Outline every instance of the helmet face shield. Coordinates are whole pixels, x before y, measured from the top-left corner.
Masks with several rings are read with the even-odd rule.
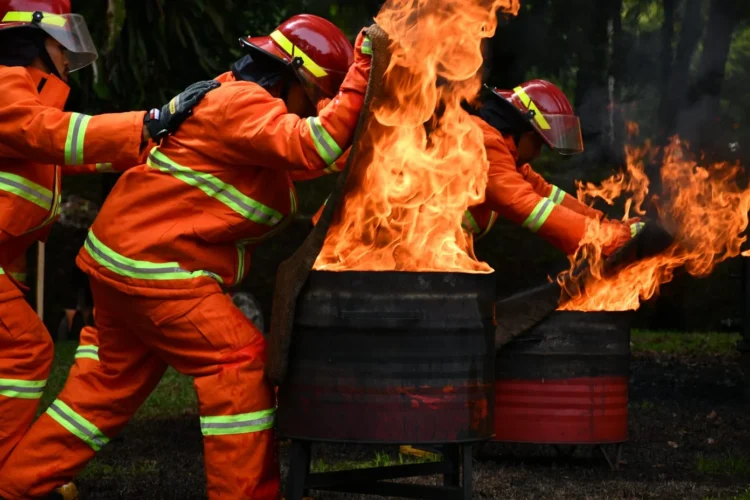
[[[534,128],[543,138],[549,147],[556,152],[562,155],[572,155],[582,153],[584,149],[579,117],[571,115],[545,115],[537,114],[531,119],[531,123]]]
[[[59,42],[66,50],[69,64],[69,71],[72,72],[83,68],[93,63],[98,57],[97,51],[88,29],[84,18],[77,14],[65,14],[61,15],[51,14],[43,14],[41,21],[33,23],[47,33],[47,35]]]

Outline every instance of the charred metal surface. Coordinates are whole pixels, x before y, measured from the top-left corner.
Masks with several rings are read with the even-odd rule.
[[[299,299],[288,376],[279,389],[278,433],[287,437],[318,441],[373,443],[433,443],[468,442],[489,438],[493,429],[494,335],[492,311],[495,289],[495,275],[489,274],[382,272],[335,272],[313,271]]]
[[[633,315],[629,312],[594,312],[556,311],[535,327],[509,343],[498,352],[496,363],[496,375],[498,379],[551,379],[608,376],[629,376],[630,338],[630,325]]]

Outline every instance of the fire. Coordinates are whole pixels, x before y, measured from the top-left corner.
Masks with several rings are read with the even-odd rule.
[[[745,173],[739,164],[719,163],[705,165],[690,155],[688,145],[674,137],[663,152],[660,173],[662,188],[661,195],[651,197],[657,209],[659,222],[674,238],[674,243],[666,250],[658,255],[633,263],[610,278],[602,277],[601,243],[607,239],[596,220],[589,226],[581,248],[571,260],[572,269],[584,260],[589,260],[594,278],[584,285],[583,292],[570,290],[574,297],[560,307],[564,310],[601,311],[621,311],[638,309],[641,300],[647,300],[659,291],[659,286],[672,280],[676,269],[683,268],[692,276],[703,277],[711,273],[717,264],[740,254],[742,244],[746,238],[741,235],[747,227],[750,207],[750,189],[740,187],[740,176]],[[608,202],[627,192],[637,213],[643,213],[640,208],[648,191],[648,185],[644,172],[644,158],[655,159],[657,151],[647,143],[643,148],[627,148],[627,172],[616,175],[599,186],[579,185],[579,195],[588,200],[599,197]],[[626,211],[631,205],[626,202]]]
[[[495,33],[498,9],[515,14],[519,7],[517,0],[390,0],[374,21],[389,35],[391,60],[382,80],[382,98],[373,100],[368,128],[360,140],[360,152],[347,181],[347,191],[314,268],[327,271],[366,270],[492,272],[491,267],[475,258],[471,238],[460,227],[465,209],[483,201],[487,178],[487,162],[482,132],[462,107],[462,101],[473,101],[481,89],[480,72],[482,61],[481,42]]]

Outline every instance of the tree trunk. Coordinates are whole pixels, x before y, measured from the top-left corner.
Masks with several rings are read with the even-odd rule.
[[[614,101],[609,104],[615,107],[611,110],[613,114],[612,133],[615,141],[612,146],[614,163],[620,166],[624,166],[625,159],[624,152],[624,145],[626,138],[624,121],[620,108],[621,91],[623,82],[626,76],[626,62],[627,52],[622,25],[622,18],[623,0],[612,0],[610,15],[612,22],[612,51],[609,74],[613,79],[614,86],[613,91]]]
[[[610,18],[610,7],[608,1],[593,2],[587,24],[584,30],[584,49],[579,52],[578,69],[575,94],[575,104],[577,113],[580,117],[584,141],[588,152],[587,156],[595,161],[600,160],[607,144],[605,133],[607,119],[608,92],[607,87],[607,58],[609,50],[608,22]]]
[[[669,94],[670,75],[672,71],[672,65],[674,56],[674,52],[672,47],[674,36],[674,24],[675,0],[663,0],[664,18],[661,34],[661,56],[660,93],[661,98],[659,110],[660,139],[665,138],[668,133],[666,129],[669,120],[668,116],[670,111],[669,108],[670,103],[668,98]]]
[[[702,35],[704,22],[702,16],[703,0],[685,0],[685,10],[679,42],[676,50],[674,64],[669,79],[667,93],[662,95],[662,99],[666,101],[663,118],[663,124],[667,137],[677,131],[677,118],[679,113],[685,106],[687,102],[687,91],[690,78],[690,65],[693,55]]]
[[[712,0],[704,45],[695,82],[691,87],[688,96],[689,107],[680,116],[679,130],[680,135],[695,143],[696,148],[715,150],[719,139],[717,123],[720,110],[720,95],[725,75],[725,68],[734,31],[739,22],[739,9],[735,0]]]

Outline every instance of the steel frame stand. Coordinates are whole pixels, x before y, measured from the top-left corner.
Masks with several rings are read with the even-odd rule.
[[[442,447],[442,460],[438,462],[358,469],[323,473],[310,473],[312,441],[292,440],[290,450],[290,465],[286,486],[286,500],[301,500],[307,495],[309,490],[318,490],[377,495],[387,497],[395,497],[434,500],[472,500],[472,444],[447,444]],[[443,486],[418,485],[390,482],[394,479],[434,475],[443,474]]]
[[[612,471],[618,471],[620,462],[622,457],[622,452],[624,443],[618,443],[614,445],[615,458],[614,463],[607,450],[605,445],[599,445],[598,448],[601,452],[610,467]]]

